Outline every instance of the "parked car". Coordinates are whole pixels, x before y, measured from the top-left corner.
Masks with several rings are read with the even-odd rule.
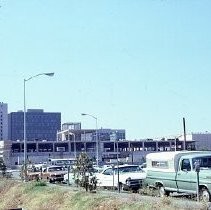
[[[59,182],[63,182],[64,180],[64,175],[68,173],[67,172],[62,166],[49,166],[43,169],[41,174],[40,177],[42,179],[46,179],[51,183]]]
[[[33,167],[35,168],[28,168],[27,173],[27,175],[28,181],[37,180],[39,180],[41,175],[41,168]]]
[[[138,166],[140,165],[121,165],[113,167],[108,167],[104,169],[101,173],[96,173],[95,175],[97,179],[97,186],[111,188],[113,187],[116,188],[120,187],[123,190],[138,190],[142,184],[143,179],[147,178],[146,177],[146,173]],[[119,172],[119,183],[118,180],[118,170]]]

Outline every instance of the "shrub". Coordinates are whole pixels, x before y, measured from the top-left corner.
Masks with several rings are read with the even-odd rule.
[[[38,186],[47,186],[47,183],[44,181],[39,181],[35,182],[35,185],[33,185],[37,187]]]
[[[6,172],[7,168],[4,162],[3,158],[0,158],[0,172],[4,178],[5,174],[6,176]]]

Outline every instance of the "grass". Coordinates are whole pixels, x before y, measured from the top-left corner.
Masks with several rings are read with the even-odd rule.
[[[107,192],[98,190],[95,194],[87,192],[83,189],[79,188],[76,190],[70,187],[61,187],[54,185],[48,185],[43,182],[29,182],[25,183],[9,180],[0,180],[0,209],[21,208],[29,210],[99,210],[146,210],[150,209],[159,210],[163,209],[168,210],[182,209],[199,210],[203,210],[207,209],[207,204],[199,203],[185,199],[175,199],[167,197],[161,198],[156,197],[137,194],[115,193],[107,191]]]

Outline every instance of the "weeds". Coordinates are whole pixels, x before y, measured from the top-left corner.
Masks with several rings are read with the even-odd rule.
[[[158,195],[158,193],[156,189],[148,187],[144,187],[139,190],[139,194],[145,195],[156,196]]]
[[[161,203],[165,206],[169,206],[171,203],[171,199],[168,197],[165,197],[161,198]]]
[[[39,181],[35,182],[34,186],[37,187],[43,186],[47,186],[47,183],[44,181]]]
[[[55,187],[48,187],[46,183],[42,181],[21,183],[22,182],[7,182],[6,184],[0,180],[0,187],[1,191],[0,196],[0,209],[5,209],[22,207],[23,208],[33,210],[37,209],[62,210],[79,210],[131,210],[129,209],[138,210],[140,209],[145,210],[151,209],[156,210],[173,210],[177,209],[196,210],[203,210],[208,208],[208,204],[201,203],[186,199],[180,199],[168,197],[160,198],[153,196],[144,195],[154,192],[146,188],[140,194],[117,193],[106,191],[99,191],[95,194],[82,191],[75,191],[69,187],[59,187],[55,185]]]

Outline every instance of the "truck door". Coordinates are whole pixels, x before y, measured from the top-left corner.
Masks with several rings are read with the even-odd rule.
[[[179,192],[190,192],[191,190],[191,182],[190,184],[192,173],[194,172],[191,169],[191,163],[189,159],[182,159],[180,162],[179,171],[178,169],[177,175],[177,179],[176,177],[178,189]]]
[[[99,181],[101,182],[101,186],[104,186],[109,187],[113,186],[113,177],[114,173],[113,175],[114,172],[112,168],[109,168],[107,169],[102,173]]]

